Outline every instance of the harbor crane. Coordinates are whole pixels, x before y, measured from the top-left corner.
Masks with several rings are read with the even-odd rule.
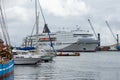
[[[116,41],[117,41],[116,47],[119,51],[120,49],[119,42],[119,38],[117,33],[117,39],[113,32],[108,22],[109,21],[105,21],[107,25],[107,26],[109,29],[111,33],[115,40]]]
[[[88,21],[94,33],[96,40],[97,38],[97,36],[92,24],[89,18]]]
[[[98,39],[98,47],[100,47],[100,34],[98,32],[98,38],[97,35],[91,22],[89,18],[88,21],[94,33],[96,39]]]

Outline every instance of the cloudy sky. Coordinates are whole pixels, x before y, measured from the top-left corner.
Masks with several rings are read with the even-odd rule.
[[[100,33],[101,35],[101,44],[104,45],[110,45],[116,43],[116,42],[107,26],[105,22],[105,20],[107,20],[112,29],[114,34],[120,34],[120,11],[120,4],[119,6],[120,0],[39,0],[41,4],[46,21],[52,33],[53,32],[60,30],[71,30],[76,29],[77,24],[81,29],[86,29],[91,31],[92,33],[92,30],[88,22],[88,19],[90,19],[92,24],[94,28],[96,33]],[[27,35],[31,34],[33,26],[35,22],[35,15],[34,4],[34,0],[4,0],[5,7],[6,11],[7,20],[8,28],[11,40],[12,45],[16,46],[21,45],[23,37],[27,36]],[[43,28],[43,24],[44,24],[42,17],[40,13],[39,28],[39,32],[41,33]],[[38,5],[38,10],[40,10],[39,7]]]

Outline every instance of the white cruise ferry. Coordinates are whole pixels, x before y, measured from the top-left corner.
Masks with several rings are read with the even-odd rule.
[[[38,45],[42,47],[41,48],[46,50],[50,50],[50,40],[51,40],[55,50],[58,52],[76,52],[87,51],[89,52],[96,51],[96,47],[98,46],[98,40],[96,40],[92,33],[88,32],[90,31],[80,30],[78,27],[76,30],[68,31],[70,32],[64,31],[59,31],[54,33],[50,32],[48,36],[48,33],[44,33],[44,32],[38,35],[36,35],[28,36],[24,38],[22,46],[35,46],[37,41],[36,42],[36,37],[38,37]],[[49,37],[50,34],[50,39]]]

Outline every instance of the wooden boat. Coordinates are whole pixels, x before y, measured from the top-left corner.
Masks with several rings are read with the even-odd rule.
[[[14,68],[14,60],[12,59],[10,60],[5,63],[0,63],[0,80],[12,74],[13,74]],[[5,61],[4,60],[4,62],[5,62]]]
[[[3,78],[8,76],[12,74],[14,70],[14,61],[12,52],[9,46],[12,46],[10,44],[9,35],[8,35],[6,23],[4,11],[6,10],[3,11],[3,6],[2,1],[4,0],[0,0],[0,19],[1,23],[0,21],[1,26],[0,27],[1,28],[0,31],[1,31],[0,34],[1,35],[0,38],[0,80],[5,80]]]

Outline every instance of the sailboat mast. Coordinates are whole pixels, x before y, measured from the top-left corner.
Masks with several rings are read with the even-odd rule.
[[[36,23],[36,35],[38,35],[38,29],[39,31],[38,27],[39,29],[39,24],[38,23],[39,17],[37,9],[37,0],[35,0],[35,11]]]
[[[45,25],[46,23],[45,16],[44,16],[41,5],[39,0],[38,0],[40,9],[44,22]]]
[[[55,56],[56,54],[56,52],[51,39],[50,34],[50,30],[49,30],[44,16],[41,5],[39,0],[38,0],[40,9],[44,22],[45,25],[43,26],[47,28],[47,31],[50,42],[50,46],[52,47],[54,52],[55,52]]]
[[[10,39],[8,34],[7,27],[5,19],[6,18],[4,10],[2,7],[2,1],[0,0],[0,14],[1,20],[0,18],[1,23],[0,24],[1,24],[1,28],[3,33],[2,34],[6,44],[8,45],[12,45],[10,43]]]
[[[38,33],[39,29],[39,17],[37,9],[37,0],[35,0],[35,12],[36,22],[35,27],[36,25],[36,46],[38,49],[38,37],[39,31]]]

